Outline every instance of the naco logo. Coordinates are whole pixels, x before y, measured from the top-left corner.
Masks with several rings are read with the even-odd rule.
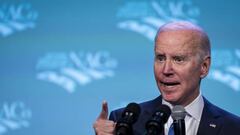
[[[6,3],[2,3],[0,7],[0,34],[2,37],[6,37],[14,33],[14,32],[21,31],[25,30],[29,28],[34,28],[36,24],[35,23],[35,22],[38,17],[38,13],[32,8],[31,4],[27,3],[12,4]]]
[[[114,69],[117,65],[117,61],[113,58],[111,58],[109,52],[103,51],[98,51],[100,52],[92,53],[88,52],[88,53],[79,52],[79,53],[74,52],[66,53],[63,52],[49,53],[39,59],[39,60],[36,67],[37,71],[37,79],[42,80],[53,83],[60,86],[68,92],[71,93],[75,92],[77,86],[83,86],[88,84],[95,80],[103,79],[107,77],[113,77],[115,74]]]
[[[210,72],[208,76],[209,79],[212,79],[222,83],[228,86],[233,90],[239,92],[240,92],[240,49],[233,50],[233,49],[218,49],[212,51],[212,66]]]
[[[16,101],[17,102],[7,103],[8,102],[3,103],[0,107],[0,134],[3,134],[9,132],[10,130],[14,130],[22,128],[26,128],[30,126],[30,124],[29,120],[31,119],[32,115],[32,113],[30,109],[26,107],[24,103]]]

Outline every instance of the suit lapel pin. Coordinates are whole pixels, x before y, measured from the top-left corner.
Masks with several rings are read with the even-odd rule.
[[[216,124],[209,124],[210,127],[216,128]]]

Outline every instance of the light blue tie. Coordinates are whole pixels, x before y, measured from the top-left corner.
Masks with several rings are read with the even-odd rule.
[[[174,130],[173,125],[172,123],[169,129],[168,135],[174,135]]]

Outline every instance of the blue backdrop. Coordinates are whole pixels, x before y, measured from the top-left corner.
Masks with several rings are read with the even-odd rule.
[[[140,102],[154,98],[159,95],[155,82],[153,72],[153,39],[158,27],[166,22],[174,20],[189,20],[203,27],[210,36],[212,44],[212,65],[210,73],[201,86],[203,95],[215,104],[235,114],[240,115],[239,103],[240,99],[240,57],[239,38],[240,32],[239,1],[235,0],[228,1],[222,0],[213,1],[203,0],[90,0],[86,1],[72,0],[0,0],[0,7],[0,123],[0,134],[7,135],[87,135],[94,134],[92,125],[101,110],[101,104],[104,99],[108,101],[110,110],[124,106],[130,102]]]

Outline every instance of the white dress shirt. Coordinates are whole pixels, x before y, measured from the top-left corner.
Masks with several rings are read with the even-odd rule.
[[[186,117],[185,118],[186,135],[196,135],[197,133],[201,118],[204,105],[203,97],[201,96],[201,92],[196,99],[188,105],[184,107],[187,113]],[[168,135],[168,132],[171,125],[173,121],[172,117],[170,116],[167,122],[164,126],[165,135]],[[162,104],[165,104],[168,105],[172,110],[173,106],[171,104],[163,99],[162,102]]]

